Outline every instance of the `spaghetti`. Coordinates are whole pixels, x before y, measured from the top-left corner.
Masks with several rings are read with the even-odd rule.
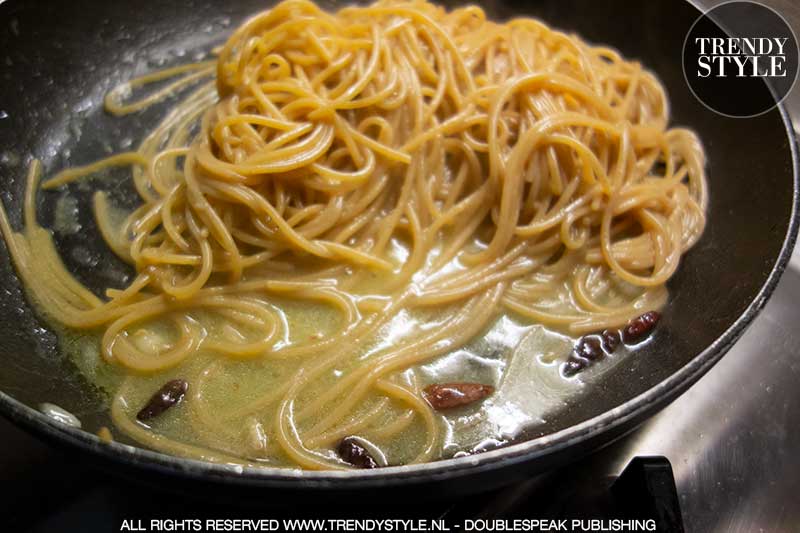
[[[359,433],[376,442],[392,442],[405,435],[405,452],[386,453],[394,463],[433,460],[441,454],[441,422],[423,398],[413,367],[465,345],[504,313],[576,335],[621,325],[644,310],[661,308],[667,299],[665,284],[704,229],[706,202],[703,149],[691,131],[668,127],[668,103],[662,86],[651,73],[608,48],[592,46],[527,17],[495,24],[475,5],[447,11],[423,0],[389,1],[327,13],[307,0],[287,0],[243,23],[219,51],[217,60],[172,68],[127,82],[108,93],[105,108],[114,115],[132,114],[178,93],[184,94],[137,148],[83,167],[65,170],[40,185],[48,191],[113,166],[129,167],[142,204],[120,222],[114,220],[110,198],[100,190],[93,197],[97,226],[112,251],[135,268],[136,276],[126,288],[95,295],[64,268],[49,232],[36,222],[35,199],[40,171],[37,162],[31,168],[24,205],[24,229],[15,233],[1,210],[0,226],[22,281],[49,320],[76,330],[100,329],[102,359],[125,370],[127,377],[113,395],[112,414],[118,430],[158,450],[212,461],[279,464],[313,469],[346,468],[333,451],[338,440]],[[192,443],[134,419],[143,376],[168,376],[190,372],[186,414],[179,422],[200,428]],[[220,389],[234,367],[251,380],[234,407],[224,408],[211,397],[237,394],[233,388]],[[400,316],[418,317],[416,330],[387,338],[388,326]],[[161,88],[136,101],[130,94],[157,81]],[[317,321],[332,324],[321,334],[298,335]],[[286,309],[304,308],[302,326]]]

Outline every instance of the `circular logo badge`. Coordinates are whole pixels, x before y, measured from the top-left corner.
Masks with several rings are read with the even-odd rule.
[[[683,69],[687,84],[698,100],[711,110],[729,117],[753,117],[771,110],[790,92],[798,73],[798,44],[795,34],[780,14],[768,7],[751,1],[732,1],[715,7],[700,17],[689,30],[683,46]]]

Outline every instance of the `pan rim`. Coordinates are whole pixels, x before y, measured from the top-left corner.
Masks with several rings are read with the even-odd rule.
[[[372,470],[342,471],[314,471],[269,467],[242,467],[184,458],[116,442],[106,443],[91,433],[59,423],[0,390],[0,414],[34,434],[106,459],[155,473],[192,479],[266,488],[295,488],[299,482],[305,488],[340,490],[410,485],[418,482],[460,477],[509,466],[556,454],[565,449],[588,441],[606,432],[622,428],[630,421],[662,408],[686,390],[708,371],[736,342],[759,313],[773,293],[791,258],[800,225],[800,160],[798,139],[783,101],[775,106],[780,114],[788,140],[792,164],[793,191],[791,215],[780,251],[765,282],[744,311],[728,329],[687,364],[654,386],[614,408],[577,424],[540,437],[476,455],[415,465],[395,466]]]

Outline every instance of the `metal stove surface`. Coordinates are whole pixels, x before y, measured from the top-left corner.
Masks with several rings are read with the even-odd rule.
[[[605,477],[618,475],[634,456],[663,455],[671,461],[680,500],[686,531],[699,533],[780,532],[800,531],[800,267],[800,261],[794,261],[794,267],[787,270],[770,302],[742,338],[713,369],[677,400],[630,435],[587,458],[541,480],[533,480],[494,495],[495,509],[553,504],[547,500],[553,493],[568,494]]]

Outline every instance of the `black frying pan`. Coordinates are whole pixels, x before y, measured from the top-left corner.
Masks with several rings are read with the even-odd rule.
[[[349,492],[382,487],[380,494],[413,486],[417,495],[439,493],[446,484],[448,493],[482,490],[566,463],[624,434],[668,403],[706,372],[732,345],[768,299],[790,255],[797,229],[798,175],[797,147],[785,112],[780,107],[754,119],[732,119],[716,115],[696,101],[685,84],[681,68],[681,50],[685,34],[700,12],[682,1],[609,2],[542,0],[523,3],[497,1],[486,7],[491,16],[502,18],[522,14],[537,16],[555,27],[579,33],[590,41],[609,44],[656,71],[669,90],[674,122],[696,129],[708,151],[711,196],[708,227],[699,244],[685,257],[677,274],[669,283],[671,298],[653,342],[604,376],[584,397],[514,445],[475,456],[410,467],[339,473],[263,469],[238,472],[230,468],[168,456],[123,444],[102,445],[94,435],[58,425],[30,407],[45,401],[56,403],[78,415],[90,429],[107,422],[102,396],[87,385],[56,347],[55,337],[42,327],[25,300],[4,245],[0,251],[0,411],[20,425],[53,442],[84,453],[116,471],[192,483],[193,487],[228,484],[225,495],[252,493],[251,487],[280,488],[283,496],[306,490]],[[19,223],[25,169],[31,155],[40,158],[49,174],[69,164],[84,164],[137,141],[156,115],[147,112],[122,121],[104,115],[100,99],[106,90],[120,81],[166,64],[182,63],[220,42],[243,18],[266,7],[264,0],[172,0],[125,2],[86,0],[62,2],[11,0],[0,4],[0,118],[0,153],[0,192],[14,223]],[[123,269],[102,247],[88,211],[81,214],[82,232],[58,240],[68,266],[92,287],[119,286]],[[41,223],[52,225],[54,195],[39,195]],[[752,364],[763,364],[756,353]]]

